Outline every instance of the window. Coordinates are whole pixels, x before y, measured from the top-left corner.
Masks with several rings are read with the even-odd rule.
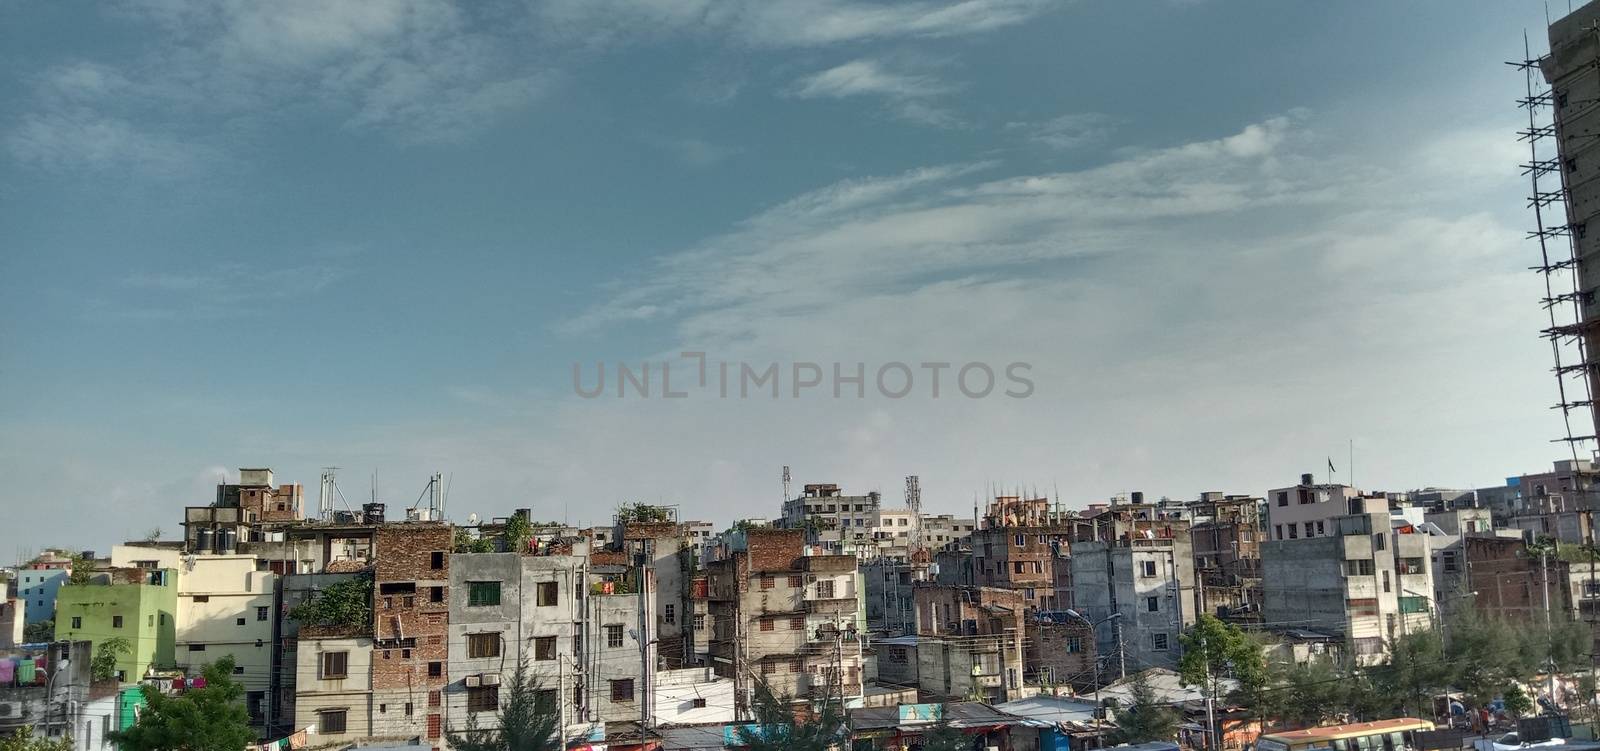
[[[242,617],[236,619],[236,626],[242,626],[246,625],[246,619]]]
[[[491,582],[468,582],[469,591],[468,606],[495,606],[501,603],[501,582],[497,581]]]
[[[630,702],[634,701],[634,682],[632,678],[626,679],[610,680],[610,686],[611,700],[614,702]]]
[[[792,588],[799,588],[803,587],[803,581],[801,577],[797,575],[792,575],[788,577],[788,586]]]
[[[1083,644],[1082,637],[1069,637],[1066,641],[1066,651],[1072,654],[1081,653],[1083,650]]]
[[[1146,560],[1141,562],[1141,566],[1142,576],[1147,578],[1156,576],[1156,563],[1152,560]]]
[[[771,576],[760,576],[759,588],[763,590],[769,590],[775,588],[775,579]]]
[[[188,645],[188,652],[202,652],[206,651],[206,645],[202,643],[194,643]]]
[[[1016,534],[1014,537],[1014,545],[1017,547],[1024,547],[1026,544],[1026,535],[1022,534]]]
[[[793,617],[789,619],[789,630],[796,631],[803,630],[805,626],[803,617]]]
[[[1374,549],[1381,551],[1386,549],[1386,543],[1387,535],[1383,533],[1377,533],[1373,535]]]
[[[833,599],[835,596],[835,582],[831,579],[818,581],[817,586],[818,597],[824,599]]]
[[[1357,599],[1348,599],[1346,605],[1347,614],[1352,617],[1361,617],[1365,616],[1376,617],[1379,613],[1378,599],[1374,598],[1359,598]],[[1380,644],[1383,639],[1379,638]]]
[[[1147,612],[1159,612],[1159,597],[1154,596],[1146,597]]]
[[[82,629],[82,618],[77,616],[71,617],[71,629]]]
[[[443,677],[443,663],[438,661],[428,662],[428,677]]]
[[[693,708],[704,708],[708,705],[706,699],[702,697],[697,697],[691,700],[691,704]]]
[[[609,624],[605,626],[606,644],[607,648],[619,648],[623,646],[623,626],[619,624]]]
[[[669,603],[664,606],[664,618],[666,623],[671,624],[676,624],[676,613],[674,604]]]
[[[1166,651],[1168,648],[1168,634],[1163,632],[1159,632],[1152,634],[1152,649],[1156,651]]]
[[[467,688],[467,709],[469,713],[490,712],[498,710],[499,686],[478,686]]]
[[[1384,569],[1381,573],[1383,591],[1387,593],[1391,592],[1391,587],[1390,572]]]
[[[115,628],[119,628],[119,629],[123,627],[123,616],[119,615],[114,615],[112,618],[112,627]]]
[[[692,629],[698,631],[704,629],[704,622],[705,616],[702,614],[695,614],[692,618]]]
[[[429,602],[434,603],[443,603],[445,600],[445,588],[441,586],[429,587]]]
[[[1403,575],[1412,575],[1423,574],[1425,570],[1423,559],[1419,557],[1414,557],[1410,558],[1401,558],[1399,564],[1399,573]]]
[[[765,632],[775,631],[775,622],[770,619],[762,619],[760,622],[760,631]]]
[[[1281,507],[1288,505],[1288,493],[1285,491],[1280,491],[1275,494],[1276,504]]]
[[[1013,562],[1013,573],[1018,574],[1024,573],[1024,562]]]
[[[1314,537],[1314,523],[1309,521],[1304,523],[1304,533],[1307,538]]]
[[[1372,560],[1366,559],[1349,559],[1345,561],[1345,572],[1346,576],[1370,576],[1374,574],[1374,565]]]
[[[553,582],[539,582],[537,585],[537,606],[542,607],[559,605],[559,583]]]
[[[256,609],[256,621],[263,622],[268,620],[270,608],[266,606],[258,606]]]
[[[1298,529],[1297,525],[1290,523],[1288,526],[1288,539],[1298,539]]]
[[[196,595],[192,597],[192,601],[196,603],[204,603],[209,602],[209,595]]]
[[[442,551],[435,551],[431,553],[431,568],[437,570],[445,568],[445,553]]]
[[[342,679],[347,677],[348,653],[342,651],[338,652],[324,652],[321,656],[321,663],[320,678],[325,680],[332,679]]]
[[[441,706],[442,700],[442,692],[438,690],[430,690],[428,694],[427,707],[434,708]]]
[[[468,658],[487,658],[500,656],[501,636],[497,633],[474,633],[467,636]]]
[[[1323,521],[1316,521],[1316,532],[1317,536],[1321,536],[1325,535],[1325,527]]]
[[[347,710],[338,709],[336,710],[322,710],[318,712],[318,734],[342,734],[346,732],[346,722]]]
[[[554,714],[557,710],[557,690],[553,689],[541,689],[535,691],[535,700],[534,705],[536,713],[547,715]]]
[[[537,637],[534,641],[534,659],[540,661],[556,660],[556,641],[557,637],[550,636],[548,637]]]
[[[1277,524],[1275,527],[1275,531],[1276,539],[1280,540],[1284,539],[1283,528],[1281,524]]]

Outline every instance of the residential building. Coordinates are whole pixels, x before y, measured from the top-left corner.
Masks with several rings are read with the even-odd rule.
[[[1025,683],[1042,686],[1070,686],[1089,691],[1100,683],[1094,630],[1088,619],[1075,611],[1056,611],[1052,612],[1038,612],[1026,619],[1024,659],[1026,667],[1024,677]]]
[[[173,669],[176,665],[175,654],[177,595],[177,571],[169,569],[115,568],[95,573],[89,583],[63,585],[57,593],[58,613],[54,634],[57,641],[88,641],[94,649],[114,638],[124,639],[129,649],[119,653],[114,672],[119,681],[136,682],[146,676],[152,668]]]
[[[288,655],[294,660],[295,690],[291,708],[294,729],[314,728],[317,736],[328,740],[369,738],[374,735],[373,719],[379,708],[373,693],[373,661],[375,653],[369,625],[349,627],[307,626],[298,630],[295,647]],[[431,691],[427,696],[414,698],[407,706],[383,707],[383,713],[416,714],[425,711],[425,704],[437,711]]]
[[[72,570],[73,558],[54,551],[48,551],[33,561],[19,567],[17,579],[17,595],[23,606],[25,623],[30,624],[54,619],[58,589],[67,582]]]
[[[89,656],[91,648],[88,642],[76,639],[70,643],[56,642],[44,648],[25,651],[13,655],[21,659],[11,663],[11,655],[6,655],[9,679],[0,683],[0,738],[9,738],[25,727],[32,728],[36,736],[47,739],[58,739],[72,735],[78,726],[72,708],[79,706],[88,698],[92,677]]]
[[[616,525],[620,549],[629,557],[623,562],[629,565],[643,565],[652,571],[654,589],[651,593],[655,622],[650,626],[658,654],[674,669],[694,663],[694,634],[692,628],[691,579],[689,569],[695,560],[691,530],[674,521],[656,522],[640,522],[618,518]]]
[[[14,575],[0,584],[3,589],[3,597],[0,597],[0,648],[8,649],[17,647],[25,642],[25,619],[24,604],[18,597],[18,583]]]
[[[720,676],[709,666],[674,670],[657,670],[652,679],[652,727],[723,723],[730,723],[736,720],[734,681]]]
[[[1524,540],[1515,538],[1480,537],[1463,539],[1465,558],[1470,563],[1461,595],[1481,614],[1494,618],[1542,624],[1547,609],[1559,619],[1576,613],[1583,590],[1573,591],[1574,573],[1581,588],[1588,566],[1574,565],[1559,557],[1549,556],[1546,560],[1530,552]]]
[[[948,586],[926,583],[916,586],[917,671],[918,687],[925,692],[948,699],[967,699],[992,703],[1021,698],[1023,691],[1025,624],[1026,602],[1020,590],[978,586]]]
[[[931,580],[932,557],[925,551],[921,551],[906,562],[898,562],[887,558],[861,562],[860,570],[864,584],[867,626],[869,630],[901,636],[915,631],[915,607],[914,588],[917,583]]]
[[[1267,520],[1268,540],[1290,540],[1333,535],[1331,519],[1346,515],[1387,509],[1387,499],[1372,499],[1371,503],[1355,488],[1346,485],[1326,483],[1316,484],[1311,473],[1302,474],[1299,485],[1269,490],[1267,496]]]
[[[1330,533],[1308,539],[1271,540],[1262,547],[1264,614],[1267,622],[1286,624],[1340,638],[1352,645],[1352,656],[1361,665],[1377,664],[1386,656],[1389,642],[1405,632],[1431,628],[1435,617],[1429,599],[1433,592],[1428,537],[1408,526],[1396,531],[1387,510],[1335,517],[1327,522]]]
[[[1070,559],[1073,534],[1070,516],[1053,510],[1047,498],[1026,499],[1015,496],[998,496],[990,503],[981,528],[971,533],[972,564],[976,585],[1012,589],[1022,592],[1025,607],[1049,610],[1066,609],[1072,606],[1073,596]]]
[[[831,553],[845,553],[867,558],[877,557],[877,546],[872,533],[880,510],[881,494],[874,492],[859,496],[844,496],[836,484],[828,483],[804,484],[802,496],[783,502],[782,526],[789,529],[803,529],[812,534],[815,542]]]
[[[1225,495],[1219,492],[1206,492],[1197,500],[1189,504],[1192,522],[1190,537],[1195,570],[1199,611],[1213,614],[1228,620],[1245,623],[1260,622],[1261,598],[1260,542],[1262,538],[1261,499],[1246,495]]]
[[[452,600],[447,588],[451,585],[449,567],[453,545],[453,527],[441,522],[398,522],[378,525],[375,531],[373,638],[372,699],[378,708],[372,715],[372,734],[379,736],[416,737],[435,742],[442,737],[443,716],[433,697],[456,682],[449,669],[450,616]]]
[[[1101,625],[1096,634],[1098,653],[1118,656],[1117,675],[1149,667],[1175,667],[1180,656],[1179,634],[1196,620],[1193,559],[1188,523],[1180,521],[1161,528],[1128,531],[1114,541],[1095,540],[1072,543],[1072,560],[1074,609]]]

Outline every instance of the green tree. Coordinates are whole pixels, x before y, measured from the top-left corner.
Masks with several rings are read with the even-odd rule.
[[[1445,648],[1446,657],[1454,668],[1453,683],[1473,704],[1480,706],[1500,695],[1514,682],[1531,674],[1542,660],[1543,645],[1535,645],[1525,632],[1530,631],[1524,626],[1514,626],[1502,620],[1487,618],[1470,609],[1464,609],[1451,620],[1448,641]]]
[[[0,751],[72,751],[73,743],[70,737],[55,738],[35,737],[33,728],[28,725],[22,725],[11,735],[0,739]]]
[[[94,572],[94,558],[81,554],[74,557],[67,583],[74,585],[85,585],[91,582]]]
[[[526,551],[533,534],[532,526],[528,519],[518,514],[511,517],[504,524],[501,535],[505,545],[506,552],[522,553]]]
[[[455,553],[486,553],[495,552],[493,539],[475,536],[469,533],[465,528],[458,527],[454,529],[453,548]]]
[[[1180,636],[1183,652],[1179,667],[1180,677],[1185,684],[1199,686],[1216,700],[1224,699],[1221,688],[1223,681],[1231,678],[1239,683],[1239,693],[1248,696],[1260,690],[1266,684],[1267,674],[1261,644],[1235,625],[1226,623],[1208,613],[1199,615],[1194,625]]]
[[[1533,701],[1519,684],[1511,684],[1504,692],[1503,699],[1506,710],[1514,716],[1519,717],[1526,717],[1534,711]]]
[[[765,681],[757,679],[752,706],[753,724],[738,727],[739,744],[753,751],[830,751],[840,742],[845,733],[844,717],[838,702],[826,699],[816,703],[813,710],[804,716],[798,714],[788,698],[778,696]]]
[[[54,620],[44,620],[24,625],[23,639],[25,643],[37,643],[48,642],[54,639],[55,624]]]
[[[92,678],[96,681],[106,681],[115,677],[117,663],[121,657],[130,653],[132,649],[131,643],[124,637],[112,637],[95,645],[94,650],[90,663]]]
[[[625,504],[619,507],[616,515],[619,522],[626,523],[650,523],[671,522],[670,511],[666,507],[639,502],[630,504]]]
[[[1268,685],[1262,694],[1265,701],[1261,710],[1263,716],[1277,720],[1279,724],[1297,727],[1313,726],[1341,718],[1350,692],[1343,686],[1348,677],[1341,674],[1329,659],[1314,659],[1305,664],[1287,663],[1273,664],[1270,669]]]
[[[234,660],[230,655],[206,666],[201,671],[207,683],[204,687],[169,696],[149,686],[142,687],[145,704],[133,726],[124,731],[114,731],[106,736],[123,751],[237,751],[257,739],[243,704],[244,688],[232,678]]]
[[[529,673],[528,657],[524,653],[518,661],[515,673],[507,684],[504,699],[500,707],[497,728],[479,728],[475,714],[469,712],[465,730],[461,733],[449,732],[447,736],[451,746],[459,751],[558,751],[564,747],[559,728],[560,722],[559,710],[551,703],[540,702],[538,689]]]
[[[370,624],[372,619],[373,591],[373,579],[371,573],[363,573],[351,578],[335,582],[289,610],[288,617],[301,625],[358,627]]]
[[[1110,735],[1113,744],[1130,744],[1174,739],[1181,718],[1179,712],[1158,700],[1145,672],[1140,672],[1134,676],[1130,684],[1131,701],[1126,708],[1119,706],[1112,709],[1117,730]]]
[[[940,705],[940,718],[928,729],[923,732],[921,745],[922,751],[968,751],[972,745],[971,738],[960,730],[952,726],[947,705]]]
[[[1405,634],[1394,640],[1388,661],[1369,672],[1378,690],[1378,696],[1388,698],[1386,709],[1410,716],[1423,716],[1432,711],[1432,698],[1451,685],[1455,677],[1452,664],[1447,660],[1444,641],[1437,631],[1429,630]]]

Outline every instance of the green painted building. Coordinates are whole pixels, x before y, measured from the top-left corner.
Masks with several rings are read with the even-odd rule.
[[[97,574],[91,584],[64,584],[57,593],[55,635],[56,640],[84,640],[92,642],[96,651],[107,640],[118,637],[127,641],[130,649],[119,657],[116,668],[122,681],[139,681],[151,667],[170,669],[175,667],[175,644],[177,600],[177,571],[172,569],[127,569]]]

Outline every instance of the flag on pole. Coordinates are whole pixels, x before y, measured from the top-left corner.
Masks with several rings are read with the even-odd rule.
[[[1328,465],[1328,469],[1331,474],[1337,471],[1332,461],[1330,456],[1327,461]]]

